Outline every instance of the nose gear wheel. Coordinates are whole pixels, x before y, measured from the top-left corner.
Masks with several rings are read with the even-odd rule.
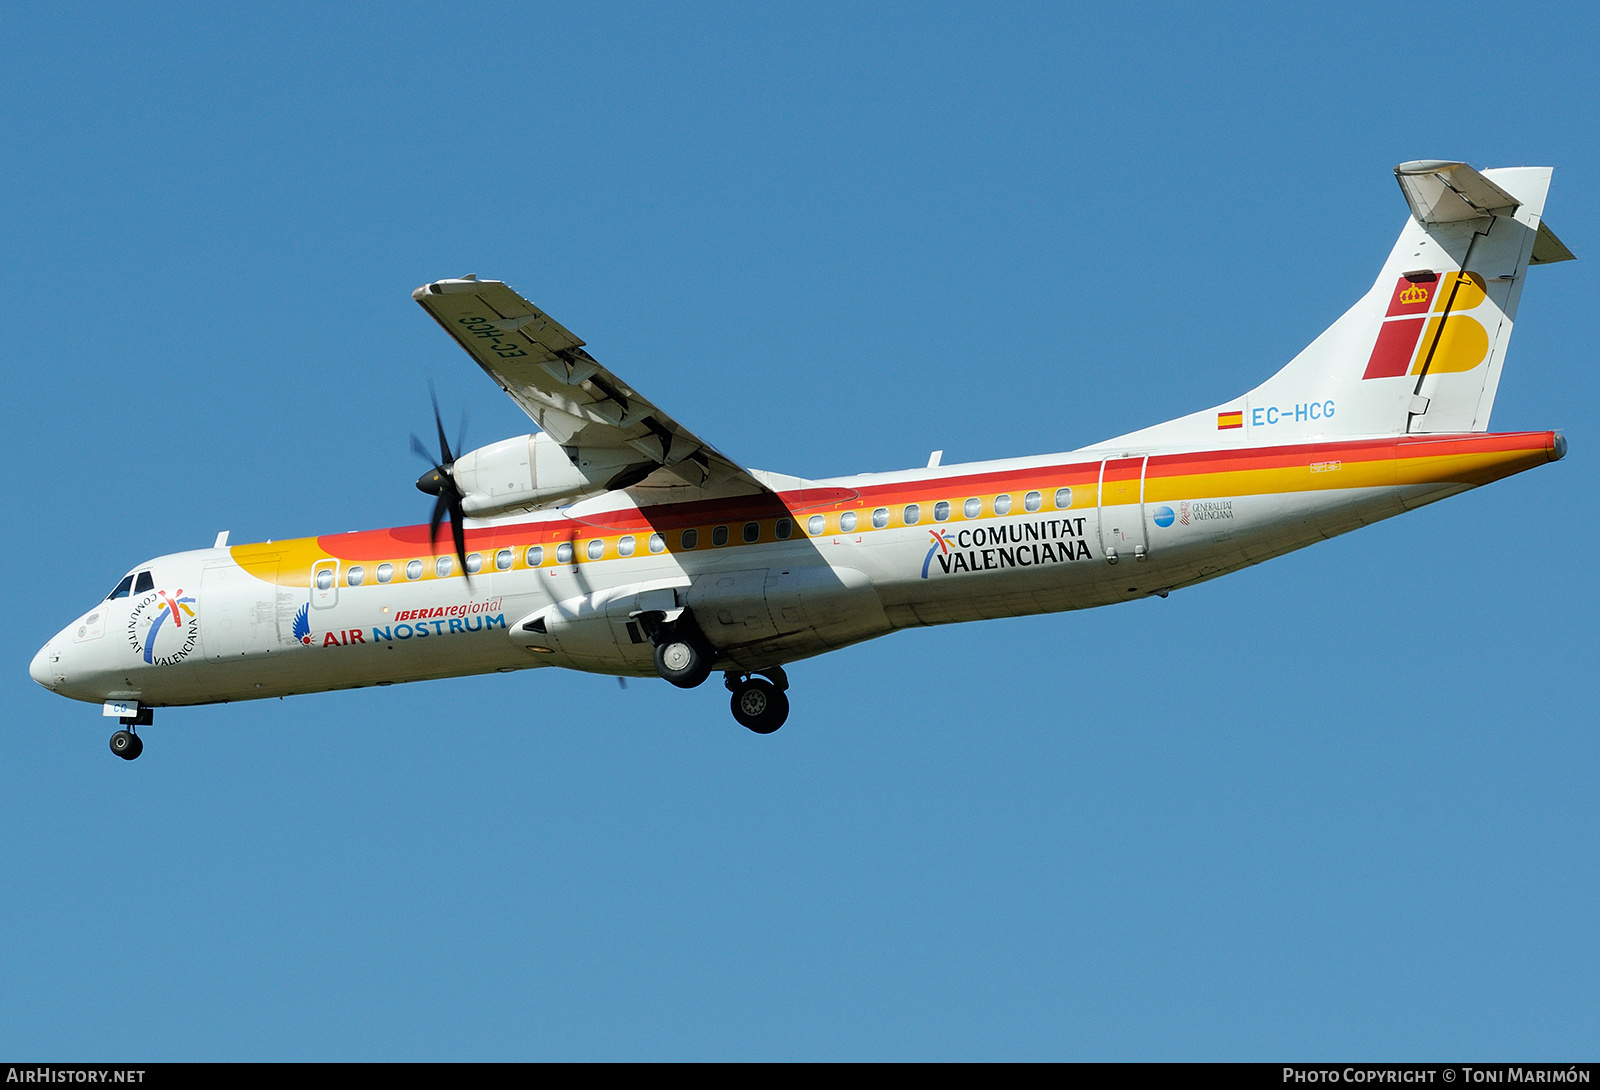
[[[138,736],[127,730],[119,730],[110,737],[110,747],[112,752],[124,760],[135,760],[142,752],[143,746],[142,741]]]

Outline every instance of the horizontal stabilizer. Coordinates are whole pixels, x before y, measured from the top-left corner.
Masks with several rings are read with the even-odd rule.
[[[1420,160],[1399,164],[1394,172],[1414,216],[1422,225],[1452,223],[1514,213],[1521,202],[1464,162]]]
[[[1576,259],[1575,255],[1556,237],[1546,224],[1541,221],[1531,253],[1529,264],[1536,265]]]

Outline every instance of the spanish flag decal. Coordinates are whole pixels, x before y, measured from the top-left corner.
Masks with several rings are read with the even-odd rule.
[[[1242,410],[1218,412],[1217,423],[1217,430],[1225,430],[1243,427],[1243,415]]]

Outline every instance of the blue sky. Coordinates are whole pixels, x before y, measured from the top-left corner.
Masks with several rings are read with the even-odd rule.
[[[2,324],[14,606],[0,672],[0,1054],[45,1058],[1381,1058],[1594,1059],[1600,978],[1595,608],[1597,103],[1595,15],[1579,4],[1416,10],[1389,5],[1035,6],[482,6],[9,8],[0,19],[0,244],[11,317]],[[115,760],[98,709],[53,697],[26,676],[33,651],[141,559],[182,549],[425,519],[406,436],[429,430],[428,380],[476,444],[527,431],[525,419],[407,297],[418,283],[467,272],[511,281],[670,413],[746,464],[810,477],[1066,449],[1222,401],[1273,372],[1367,289],[1407,214],[1389,168],[1414,157],[1557,167],[1546,218],[1581,260],[1531,274],[1494,416],[1495,429],[1564,428],[1567,460],[1171,597],[1081,613],[908,632],[794,666],[790,723],[765,739],[732,724],[724,692],[547,671],[161,713],[138,763]]]

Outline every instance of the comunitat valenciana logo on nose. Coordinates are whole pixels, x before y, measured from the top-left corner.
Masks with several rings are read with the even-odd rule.
[[[192,652],[198,641],[198,625],[193,596],[184,596],[183,588],[173,592],[157,591],[146,596],[134,606],[127,625],[129,643],[148,665],[168,665],[181,661]]]

